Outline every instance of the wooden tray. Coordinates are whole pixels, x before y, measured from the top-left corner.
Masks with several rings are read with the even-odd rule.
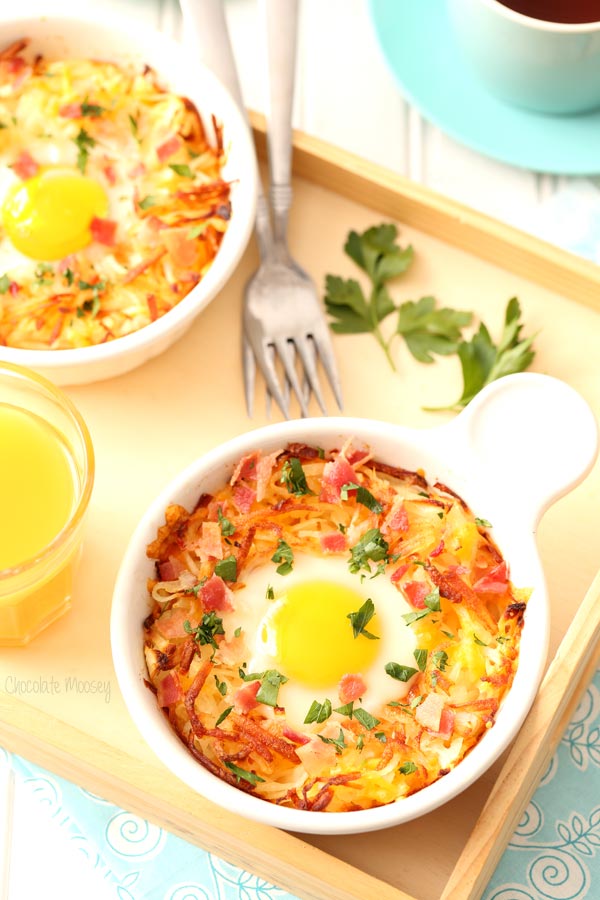
[[[4,650],[0,657],[0,744],[145,817],[306,899],[469,900],[479,897],[593,669],[593,650],[600,631],[600,575],[586,595],[600,557],[598,514],[600,467],[577,489],[546,513],[538,537],[552,602],[551,665],[535,705],[510,754],[460,797],[422,819],[381,832],[345,837],[301,837],[246,822],[195,795],[160,764],[132,725],[119,693],[111,660],[108,625],[113,581],[124,546],[141,513],[165,482],[198,455],[225,439],[266,421],[263,399],[257,391],[255,419],[250,423],[245,414],[239,353],[241,300],[244,283],[258,262],[252,247],[228,285],[178,344],[156,360],[119,379],[68,390],[89,424],[97,455],[97,477],[73,610],[25,649]],[[342,249],[347,232],[391,219],[398,221],[403,242],[415,245],[416,263],[392,291],[398,300],[433,294],[445,305],[476,311],[497,336],[509,296],[520,297],[527,332],[539,331],[535,369],[556,375],[573,385],[600,414],[597,352],[600,340],[600,269],[342,152],[298,133],[295,154],[296,186],[290,241],[296,255],[322,286],[325,273],[357,275]],[[358,334],[334,339],[345,396],[345,413],[426,427],[440,420],[421,408],[453,401],[461,393],[460,368],[454,357],[426,367],[413,361],[400,343],[393,349],[399,372],[393,373],[372,337]]]

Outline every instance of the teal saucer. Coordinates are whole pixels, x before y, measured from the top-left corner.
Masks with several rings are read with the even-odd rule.
[[[458,141],[491,157],[526,169],[568,175],[587,175],[600,173],[600,110],[591,113],[565,116],[541,114],[511,106],[497,99],[480,83],[462,58],[452,32],[445,0],[369,0],[370,13],[383,54],[404,95],[434,124]]]

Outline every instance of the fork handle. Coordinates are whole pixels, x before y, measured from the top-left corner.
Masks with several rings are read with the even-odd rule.
[[[263,16],[266,21],[268,76],[269,91],[267,110],[267,128],[270,180],[270,192],[275,242],[285,249],[286,244],[287,222],[292,195],[290,180],[292,149],[292,117],[297,35],[298,0],[263,0],[262,5]]]
[[[179,0],[184,21],[184,28],[191,27],[190,37],[204,64],[213,71],[235,100],[250,130],[250,125],[244,102],[226,20],[223,0]],[[273,242],[268,202],[263,191],[259,172],[258,176],[257,207],[255,229],[261,257],[266,256],[270,251]]]

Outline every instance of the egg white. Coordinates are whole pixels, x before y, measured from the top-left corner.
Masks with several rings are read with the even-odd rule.
[[[402,595],[383,573],[373,578],[350,573],[346,558],[334,556],[322,557],[296,554],[292,572],[285,576],[277,574],[275,564],[260,567],[249,573],[244,579],[245,587],[235,592],[235,610],[223,616],[225,630],[228,635],[241,626],[247,654],[247,672],[260,672],[273,668],[285,674],[285,660],[278,659],[261,636],[268,612],[275,601],[266,599],[269,585],[277,598],[293,586],[317,580],[332,582],[353,590],[364,601],[372,599],[379,622],[380,638],[377,642],[377,654],[371,665],[361,673],[367,686],[362,697],[362,706],[376,716],[388,702],[404,697],[410,685],[394,679],[385,672],[385,663],[393,662],[416,668],[414,653],[416,641],[412,628],[406,624],[402,616],[412,610]],[[337,682],[318,689],[291,679],[280,687],[278,703],[285,708],[287,720],[292,727],[305,729],[304,720],[313,701],[329,699],[334,708],[340,705]],[[368,640],[360,635],[356,640]]]

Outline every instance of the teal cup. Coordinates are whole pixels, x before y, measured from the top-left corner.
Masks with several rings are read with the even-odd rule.
[[[474,72],[493,94],[508,103],[547,114],[572,114],[583,113],[600,107],[600,21],[581,24],[563,24],[536,19],[516,12],[496,0],[447,0],[452,24],[459,46]]]

